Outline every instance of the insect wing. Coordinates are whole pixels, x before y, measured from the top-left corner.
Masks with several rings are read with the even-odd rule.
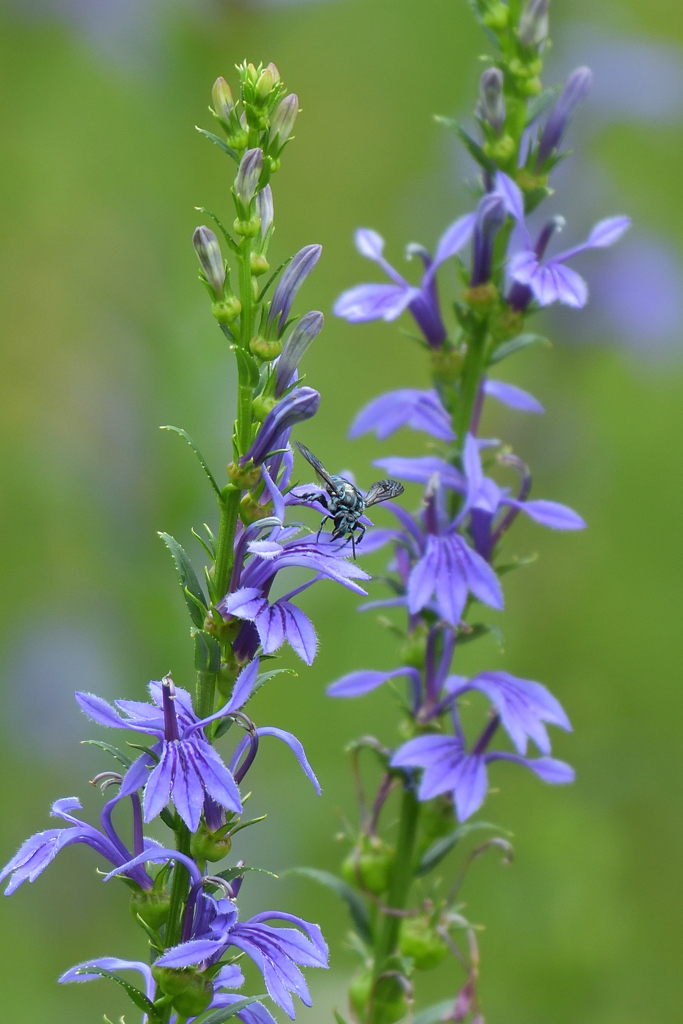
[[[400,495],[404,492],[404,487],[400,482],[390,479],[385,479],[376,482],[371,486],[364,500],[366,507],[394,498]]]
[[[322,464],[305,445],[296,440],[295,445],[303,456],[313,468],[321,479],[336,493],[337,488],[329,474]]]

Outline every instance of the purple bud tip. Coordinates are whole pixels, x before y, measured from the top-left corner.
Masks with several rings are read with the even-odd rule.
[[[568,127],[571,118],[577,106],[584,100],[592,85],[593,77],[591,70],[587,67],[578,67],[569,77],[547,121],[540,139],[536,165],[537,170],[543,166],[548,158],[556,152]]]
[[[549,0],[529,0],[520,18],[518,29],[518,36],[521,43],[525,46],[537,46],[545,40],[548,34],[548,16]]]
[[[279,316],[277,325],[278,337],[282,335],[294,300],[299,289],[318,261],[322,252],[322,246],[314,244],[303,248],[295,255],[284,271],[275,291],[268,315],[268,324],[273,324]]]
[[[208,283],[218,296],[222,295],[226,277],[224,262],[218,241],[214,232],[205,226],[199,226],[194,231],[192,241],[201,266]]]
[[[260,465],[277,445],[278,440],[284,432],[290,429],[296,424],[312,417],[317,413],[320,402],[320,394],[309,386],[296,389],[280,401],[267,415],[252,446],[240,460],[243,465],[252,460],[255,465]]]
[[[256,196],[256,212],[260,219],[261,223],[261,237],[265,237],[273,221],[274,211],[272,192],[270,185],[266,185]]]
[[[250,204],[256,193],[263,166],[263,154],[260,148],[255,148],[246,151],[243,155],[235,182],[235,191],[246,207]]]
[[[503,94],[503,73],[497,68],[489,68],[483,72],[480,82],[479,100],[477,106],[477,113],[480,118],[488,122],[499,135],[505,122],[506,111],[505,102]]]
[[[233,95],[229,85],[224,78],[219,77],[214,84],[212,90],[212,98],[216,115],[225,123],[229,121],[234,105]]]
[[[473,269],[470,283],[471,287],[476,287],[487,282],[491,275],[493,255],[493,248],[496,235],[505,222],[507,215],[507,209],[504,197],[498,193],[486,193],[479,202],[473,240]]]
[[[163,678],[162,683],[162,696],[164,717],[165,737],[167,742],[177,741],[179,738],[179,733],[177,720],[174,703],[175,701],[175,686],[170,674]]]
[[[324,323],[323,313],[319,311],[313,311],[306,314],[296,325],[284,345],[282,353],[277,363],[275,396],[279,398],[289,385],[302,357],[311,343],[322,330]]]
[[[281,146],[290,138],[299,109],[299,102],[297,94],[289,94],[283,98],[272,115],[270,122],[270,133],[269,138],[271,142],[275,137],[277,134],[279,138],[279,145]]]

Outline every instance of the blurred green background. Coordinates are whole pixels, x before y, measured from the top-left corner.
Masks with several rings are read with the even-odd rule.
[[[102,801],[86,781],[110,763],[77,741],[93,733],[71,699],[74,688],[140,698],[146,681],[172,669],[178,682],[192,682],[186,619],[171,563],[154,531],[165,529],[189,546],[191,525],[215,521],[215,507],[188,449],[159,424],[185,426],[216,468],[226,463],[233,402],[232,367],[200,286],[190,238],[200,204],[229,215],[225,158],[192,128],[212,125],[206,109],[212,81],[242,59],[274,61],[302,104],[296,137],[275,180],[275,263],[308,242],[322,242],[324,256],[301,296],[299,312],[318,307],[330,316],[303,368],[323,397],[320,414],[298,434],[332,469],[351,467],[364,487],[374,478],[373,457],[422,451],[422,438],[405,432],[387,442],[345,440],[353,410],[383,389],[428,382],[420,352],[392,325],[351,326],[329,314],[338,291],[375,276],[351,248],[352,229],[370,225],[385,234],[392,260],[411,238],[429,244],[470,202],[458,181],[467,168],[431,114],[464,114],[473,102],[485,42],[464,0],[343,0],[266,6],[109,0],[19,0],[0,9],[0,320],[0,505],[2,553],[0,864],[32,833],[50,826],[50,801],[78,793],[92,821]],[[470,919],[483,923],[481,992],[487,1021],[509,1024],[636,1024],[683,1021],[681,992],[683,824],[680,507],[683,370],[677,286],[683,227],[680,169],[683,152],[683,8],[673,0],[592,4],[587,0],[555,0],[550,79],[596,57],[596,100],[586,108],[575,169],[558,178],[558,208],[576,215],[566,231],[569,245],[596,215],[633,214],[635,230],[621,261],[634,286],[613,291],[617,264],[584,263],[597,285],[593,310],[545,322],[557,346],[515,356],[499,374],[533,391],[548,409],[543,421],[504,410],[490,411],[486,429],[511,441],[536,470],[534,494],[571,503],[591,524],[583,535],[558,535],[520,524],[509,549],[542,555],[536,565],[506,579],[505,652],[484,644],[460,663],[465,671],[484,665],[541,680],[559,696],[575,726],[574,736],[555,736],[555,751],[577,767],[577,785],[555,790],[511,766],[499,765],[484,815],[513,831],[517,860],[505,869],[493,858],[476,863],[463,891]],[[277,871],[300,863],[334,869],[345,851],[335,840],[340,814],[354,815],[345,742],[363,732],[393,742],[394,710],[388,693],[349,703],[327,700],[323,686],[353,667],[391,667],[397,658],[391,636],[346,593],[326,583],[302,599],[320,634],[320,655],[310,670],[285,653],[298,678],[282,677],[259,694],[254,716],[298,733],[325,789],[318,800],[286,749],[265,744],[253,774],[254,808],[270,817],[234,848],[252,863]],[[92,955],[143,956],[120,886],[98,882],[91,850],[74,847],[0,908],[0,1018],[42,1024],[136,1018],[113,985],[55,987],[59,972]],[[315,1003],[301,1021],[330,1020],[351,968],[343,909],[313,884],[251,876],[244,885],[244,913],[284,906],[322,923],[333,953],[330,973],[309,971]],[[446,964],[420,983],[421,1004],[453,994],[461,975]]]

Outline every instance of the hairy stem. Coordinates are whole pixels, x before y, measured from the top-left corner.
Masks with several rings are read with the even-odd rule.
[[[185,901],[189,890],[189,874],[185,866],[177,862],[174,866],[168,919],[165,934],[165,944],[167,948],[177,944],[180,940],[183,914]],[[178,826],[175,833],[176,837],[176,847],[179,852],[190,855],[190,831],[183,822],[178,821]]]

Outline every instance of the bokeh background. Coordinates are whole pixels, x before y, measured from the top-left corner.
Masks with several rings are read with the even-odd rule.
[[[50,825],[48,806],[57,797],[79,793],[90,816],[101,802],[86,781],[108,761],[78,741],[93,734],[71,698],[74,688],[139,697],[147,680],[172,669],[179,683],[192,681],[186,619],[170,560],[154,531],[167,529],[189,547],[191,525],[215,520],[214,504],[188,449],[159,424],[184,425],[217,468],[225,464],[233,400],[232,368],[199,284],[190,238],[199,204],[228,213],[225,159],[192,128],[211,123],[206,110],[211,82],[243,58],[275,62],[303,105],[295,140],[276,179],[276,259],[314,240],[326,250],[299,306],[329,311],[340,289],[373,277],[351,247],[352,230],[360,223],[382,231],[395,261],[409,239],[428,243],[470,203],[460,178],[472,172],[432,113],[468,116],[486,44],[464,0],[345,0],[238,4],[191,0],[5,0],[0,9],[0,478],[1,570],[0,863],[29,835]],[[466,656],[463,671],[486,665],[543,681],[560,697],[575,726],[574,736],[557,736],[555,750],[577,767],[577,785],[557,790],[501,765],[484,814],[513,832],[517,860],[505,869],[493,858],[478,862],[462,891],[470,918],[481,923],[483,1005],[490,1024],[638,1024],[682,1021],[683,709],[681,653],[683,362],[683,196],[683,8],[673,0],[554,0],[550,82],[581,62],[593,66],[596,87],[573,131],[574,158],[558,172],[556,209],[568,215],[568,245],[601,216],[629,212],[635,227],[619,249],[582,264],[594,290],[590,309],[545,318],[556,347],[515,355],[500,374],[537,394],[547,409],[544,419],[491,411],[486,429],[511,441],[536,470],[535,494],[573,504],[591,524],[584,535],[556,535],[519,524],[511,549],[542,556],[533,566],[506,579],[505,654],[492,643]],[[264,745],[254,776],[254,809],[270,815],[235,851],[272,871],[303,863],[334,870],[346,849],[334,840],[342,815],[354,816],[345,742],[363,732],[393,741],[394,710],[388,694],[338,704],[323,696],[326,683],[355,667],[391,667],[395,644],[371,615],[358,616],[352,596],[325,584],[301,602],[314,615],[322,644],[315,666],[281,678],[259,695],[255,715],[299,734],[325,789],[318,800],[285,748]],[[0,908],[0,1017],[51,1024],[117,1019],[129,1006],[111,984],[55,987],[59,972],[88,956],[144,954],[118,883],[99,884],[91,850],[74,847]],[[299,435],[334,469],[351,467],[365,486],[375,477],[370,461],[386,453],[420,453],[422,439],[406,432],[387,442],[345,440],[353,410],[383,389],[427,382],[420,352],[392,325],[349,326],[331,317],[306,360],[307,381],[323,393],[321,412]],[[313,883],[251,875],[243,888],[245,913],[281,905],[321,922],[332,946],[332,971],[311,974],[315,1009],[301,1012],[303,1024],[330,1020],[354,961],[344,947],[345,911]],[[420,984],[421,1004],[451,995],[460,975],[447,964]]]

